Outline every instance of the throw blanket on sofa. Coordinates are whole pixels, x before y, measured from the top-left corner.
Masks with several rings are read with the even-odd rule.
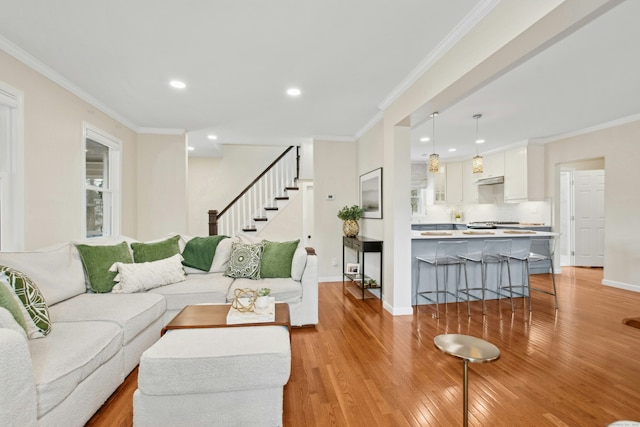
[[[200,237],[195,237],[187,242],[183,251],[182,255],[184,259],[182,263],[183,265],[205,271],[209,271],[219,242],[228,237],[223,235],[216,235],[218,236]]]

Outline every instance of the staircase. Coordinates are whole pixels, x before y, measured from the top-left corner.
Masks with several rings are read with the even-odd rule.
[[[258,232],[283,209],[298,192],[297,182],[299,175],[299,162],[300,156],[299,147],[290,146],[273,162],[227,206],[220,211],[214,210],[209,210],[209,235],[226,235],[232,237],[241,232],[254,233]]]

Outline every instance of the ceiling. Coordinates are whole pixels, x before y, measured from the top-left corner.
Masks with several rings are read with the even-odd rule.
[[[186,2],[129,1],[117,0],[107,2],[63,0],[47,2],[0,0],[0,47],[12,54],[138,132],[189,132],[189,144],[195,148],[191,155],[218,155],[222,144],[294,145],[314,137],[353,141],[400,89],[496,5],[497,0],[457,0],[451,3],[438,0],[322,0],[231,1],[193,0]],[[449,108],[441,111],[436,123],[437,149],[443,160],[465,158],[475,155],[475,113],[483,113],[478,129],[487,142],[480,148],[484,153],[518,142],[569,133],[640,113],[640,55],[634,54],[640,30],[634,21],[640,16],[640,2],[628,0]],[[433,146],[418,141],[421,136],[431,136],[432,124],[428,121],[412,130],[412,160],[420,160]],[[183,80],[188,88],[176,91],[167,84],[173,79]],[[288,87],[299,87],[303,93],[294,99],[284,94]],[[207,140],[208,133],[217,135],[217,141]]]

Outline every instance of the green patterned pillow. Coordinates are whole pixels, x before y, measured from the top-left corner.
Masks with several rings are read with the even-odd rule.
[[[168,258],[180,253],[179,243],[180,236],[176,235],[160,242],[146,243],[135,242],[130,244],[133,251],[133,258],[135,263],[150,262]]]
[[[260,273],[261,259],[265,244],[264,241],[257,244],[248,244],[236,242],[232,244],[232,252],[228,266],[225,272],[225,276],[236,278],[247,278],[256,280],[260,278]]]
[[[44,299],[40,291],[34,282],[28,277],[20,272],[8,267],[0,266],[0,275],[4,276],[3,282],[6,282],[16,295],[22,304],[28,316],[24,316],[27,326],[27,333],[30,338],[36,338],[45,336],[51,332],[51,325],[48,308]]]
[[[25,319],[21,309],[21,303],[13,292],[8,288],[8,278],[5,273],[0,276],[0,306],[8,310],[18,324],[24,329],[25,333],[28,331]]]

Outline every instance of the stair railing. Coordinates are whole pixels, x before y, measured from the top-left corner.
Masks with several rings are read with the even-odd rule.
[[[261,173],[222,210],[209,210],[209,235],[222,235],[233,236],[244,229],[255,229],[255,220],[266,220],[266,209],[275,208],[276,198],[283,194],[287,187],[293,187],[299,176],[299,169],[300,149],[296,146],[290,146]]]

